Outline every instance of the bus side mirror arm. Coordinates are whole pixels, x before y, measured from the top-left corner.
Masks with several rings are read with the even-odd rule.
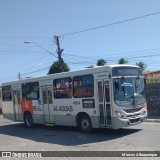
[[[146,78],[144,78],[144,83],[146,87],[146,82],[147,84],[146,79]]]

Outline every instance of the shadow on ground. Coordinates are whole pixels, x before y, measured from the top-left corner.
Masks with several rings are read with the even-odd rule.
[[[2,134],[17,137],[35,141],[37,142],[41,142],[53,144],[58,144],[67,146],[86,145],[92,143],[94,143],[106,141],[117,139],[126,136],[128,136],[137,132],[141,131],[141,129],[127,128],[117,130],[105,129],[97,129],[91,134],[86,134],[80,133],[78,129],[74,127],[57,126],[51,127],[46,127],[42,125],[37,125],[33,128],[26,128],[23,123],[1,123],[0,130],[0,134]]]

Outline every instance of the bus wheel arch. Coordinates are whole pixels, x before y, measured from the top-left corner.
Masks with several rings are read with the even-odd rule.
[[[32,115],[29,111],[25,111],[27,112],[24,112],[23,116],[24,122],[26,127],[31,128],[32,128],[34,124],[33,123],[33,119]]]
[[[87,113],[83,112],[81,112],[77,114],[76,119],[77,127],[84,133],[91,133],[92,131],[92,123],[90,117]]]

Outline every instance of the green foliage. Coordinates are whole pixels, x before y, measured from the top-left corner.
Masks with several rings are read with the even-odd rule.
[[[160,83],[160,80],[152,79],[150,79],[145,81],[147,82],[145,83],[149,84]]]
[[[49,70],[48,74],[52,74],[59,73],[61,72],[59,68],[59,61],[55,61],[51,66]],[[70,69],[66,63],[64,61],[63,64],[63,72],[71,71],[70,70]]]
[[[106,60],[105,60],[102,58],[97,61],[97,66],[105,66],[103,65],[107,64]]]
[[[148,66],[144,64],[146,63],[141,62],[137,62],[136,65],[140,67],[143,72],[146,68]]]
[[[128,64],[128,61],[123,58],[122,58],[118,60],[118,64]]]

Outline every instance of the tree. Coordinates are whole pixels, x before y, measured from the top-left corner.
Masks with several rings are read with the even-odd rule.
[[[128,61],[123,58],[122,58],[118,60],[118,64],[128,64]]]
[[[61,72],[59,68],[59,61],[55,61],[51,66],[48,72],[48,74],[52,74],[59,73]],[[66,63],[64,61],[63,64],[63,72],[71,71],[70,70],[70,69]]]
[[[146,63],[140,62],[136,62],[136,65],[140,67],[143,72],[146,68],[148,66],[144,64]]]
[[[107,64],[106,60],[105,60],[102,58],[97,61],[97,66],[105,66],[103,65]]]

